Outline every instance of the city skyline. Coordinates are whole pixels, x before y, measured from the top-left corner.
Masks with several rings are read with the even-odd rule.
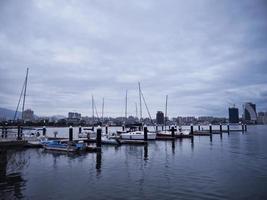
[[[0,107],[15,110],[25,75],[26,68],[30,67],[28,88],[25,108],[32,108],[37,115],[46,116],[57,114],[65,115],[70,111],[78,112],[85,116],[91,116],[91,95],[94,95],[97,108],[101,109],[102,98],[105,97],[105,116],[124,116],[125,91],[128,90],[128,114],[135,116],[135,103],[139,103],[137,82],[140,81],[142,89],[151,113],[155,115],[158,110],[164,110],[165,104],[165,95],[169,95],[168,110],[168,116],[172,117],[183,116],[215,116],[222,117],[228,115],[228,108],[234,104],[241,110],[244,102],[252,102],[256,104],[259,111],[265,111],[267,107],[266,55],[267,50],[266,3],[262,1],[244,1],[240,2],[226,1],[213,3],[209,1],[198,3],[191,1],[187,2],[139,1],[131,2],[119,1],[115,3],[111,1],[105,3],[97,2],[84,3],[78,2],[61,3],[50,1],[25,1],[22,5],[21,1],[1,1],[0,6],[0,59]],[[144,105],[142,114],[147,117]]]

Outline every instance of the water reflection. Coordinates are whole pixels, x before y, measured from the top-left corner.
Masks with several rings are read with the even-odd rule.
[[[148,160],[148,145],[144,145],[144,160]]]
[[[23,179],[21,173],[16,171],[20,171],[23,167],[27,166],[28,160],[29,159],[25,158],[25,154],[17,154],[17,153],[13,151],[9,152],[8,151],[4,149],[0,149],[0,196],[4,199],[12,199],[16,198],[19,199],[23,198],[22,190],[25,188],[26,184],[26,180]]]
[[[97,152],[96,155],[96,167],[97,175],[100,175],[101,171],[102,160],[102,156],[101,152]]]

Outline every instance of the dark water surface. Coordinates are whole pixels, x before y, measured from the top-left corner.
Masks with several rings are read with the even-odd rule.
[[[104,146],[101,154],[86,153],[80,156],[46,152],[42,149],[10,150],[1,154],[0,171],[0,199],[114,199],[267,199],[267,126],[249,126],[246,133],[235,132],[228,135],[224,133],[222,138],[218,135],[214,135],[211,143],[210,137],[195,137],[193,145],[190,139],[171,141],[160,141],[150,142],[147,149],[143,146],[122,146],[118,147]]]

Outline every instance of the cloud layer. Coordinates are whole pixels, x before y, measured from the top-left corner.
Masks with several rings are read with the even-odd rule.
[[[241,108],[241,104],[247,101],[256,102],[258,110],[267,110],[267,4],[265,0],[237,1],[175,1],[110,0],[72,1],[13,0],[0,2],[0,105],[7,108],[14,109],[17,103],[25,74],[26,66],[30,68],[28,93],[26,107],[34,110],[37,115],[67,114],[68,110],[80,112],[84,115],[91,115],[91,95],[94,94],[99,111],[101,105],[102,97],[105,97],[105,116],[116,116],[123,115],[124,109],[125,89],[129,91],[129,114],[135,115],[135,102],[138,102],[138,80],[142,85],[142,89],[151,112],[154,116],[157,110],[164,110],[165,95],[169,94],[169,115],[172,117],[180,115],[205,115],[226,116],[228,106],[235,104]]]

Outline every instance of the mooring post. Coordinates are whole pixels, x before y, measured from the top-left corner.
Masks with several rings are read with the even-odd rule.
[[[162,132],[164,130],[164,126],[162,124]]]
[[[147,141],[148,140],[147,133],[148,135],[148,130],[146,124],[144,127],[144,141]]]
[[[245,130],[247,133],[247,124],[245,124]]]
[[[193,129],[193,124],[191,124],[190,129],[190,134],[193,135],[194,133],[194,129],[193,131],[194,127]]]
[[[173,125],[171,128],[171,135],[173,139],[175,136],[175,130]]]
[[[108,134],[108,125],[106,125],[105,128],[105,133]]]
[[[122,125],[122,131],[125,131],[125,125]]]
[[[82,128],[83,127],[79,126],[79,134],[83,133],[82,132]]]
[[[229,124],[227,124],[227,128],[228,136],[230,133],[230,128]]]
[[[42,129],[43,133],[43,136],[46,136],[46,128],[47,127],[43,126],[43,131]]]
[[[242,126],[242,133],[244,133],[244,124],[240,125]]]
[[[102,140],[101,134],[102,130],[100,126],[97,127],[97,131],[96,144],[97,148],[101,148],[101,138]]]
[[[222,124],[220,124],[220,134],[222,134]]]
[[[73,141],[73,129],[71,125],[69,128],[69,141]]]
[[[200,131],[200,125],[198,125],[198,131]]]
[[[156,125],[156,132],[158,132],[158,125]]]

